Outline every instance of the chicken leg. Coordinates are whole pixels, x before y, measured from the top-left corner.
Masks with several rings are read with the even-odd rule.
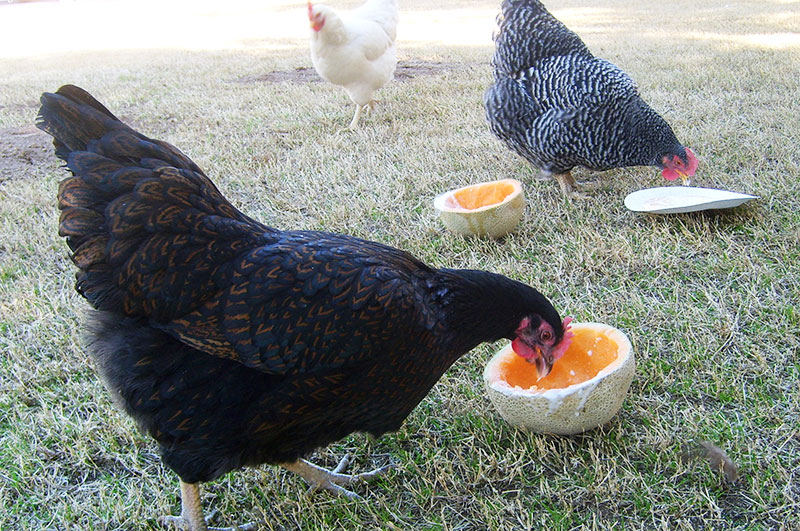
[[[579,185],[572,176],[570,171],[565,173],[557,173],[553,174],[559,185],[563,194],[571,198],[586,199],[590,197],[580,192],[580,188],[593,188],[592,184],[582,183]]]
[[[387,465],[368,472],[354,475],[343,474],[342,471],[346,469],[349,464],[349,455],[345,455],[333,471],[328,470],[313,464],[304,459],[300,459],[294,462],[281,464],[282,467],[301,476],[310,486],[311,490],[324,489],[352,499],[360,499],[359,495],[343,487],[342,485],[350,485],[357,482],[368,481],[383,474],[394,466]]]
[[[356,110],[353,118],[348,128],[350,130],[355,130],[357,127],[359,119],[363,111],[369,109],[370,111],[374,108],[376,101],[371,99],[367,104],[362,105],[356,104]]]
[[[200,493],[198,483],[190,484],[180,480],[181,494],[181,501],[182,507],[180,516],[166,516],[161,519],[164,524],[173,524],[179,529],[186,531],[246,531],[255,529],[254,524],[250,523],[239,526],[228,527],[224,528],[214,527],[209,527],[203,514],[202,503],[200,499]]]
[[[348,127],[349,130],[355,130],[357,126],[360,116],[365,106],[360,105],[356,104],[356,110],[353,118],[351,122]]]

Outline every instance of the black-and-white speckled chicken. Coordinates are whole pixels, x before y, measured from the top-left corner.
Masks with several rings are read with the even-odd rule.
[[[548,12],[539,0],[504,0],[498,20],[499,28],[495,36],[494,83],[486,92],[484,100],[487,117],[493,133],[533,165],[555,176],[563,192],[568,195],[576,193],[576,183],[570,172],[576,166],[599,170],[630,166],[658,166],[667,180],[683,179],[685,185],[696,170],[698,161],[694,153],[679,142],[669,124],[641,98],[634,82],[626,73],[608,61],[595,57],[579,37]]]
[[[353,496],[344,486],[373,477],[383,469],[354,476],[325,470],[301,459],[315,449],[358,431],[377,435],[396,430],[452,363],[481,342],[509,338],[516,353],[535,364],[543,376],[568,347],[571,333],[549,301],[533,288],[499,275],[481,271],[431,268],[402,250],[345,235],[312,231],[283,231],[263,225],[235,209],[198,167],[177,148],[133,131],[84,90],[66,85],[53,94],[44,93],[37,125],[54,137],[56,153],[73,173],[59,185],[60,234],[66,238],[79,271],[76,289],[94,307],[89,350],[111,393],[142,430],[158,442],[162,459],[181,479],[183,515],[172,520],[194,531],[206,529],[197,484],[244,466],[274,463],[303,476],[313,486]]]

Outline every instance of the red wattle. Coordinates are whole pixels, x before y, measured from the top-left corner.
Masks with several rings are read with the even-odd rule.
[[[662,176],[666,179],[670,181],[673,181],[678,179],[679,178],[679,174],[676,170],[668,168],[666,168],[662,170]]]
[[[536,352],[519,338],[515,338],[512,342],[512,348],[515,353],[521,357],[530,360],[536,358]]]

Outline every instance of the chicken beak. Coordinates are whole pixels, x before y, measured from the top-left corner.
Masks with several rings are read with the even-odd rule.
[[[689,176],[685,173],[679,170],[677,170],[678,173],[682,181],[682,185],[684,186],[688,186],[691,184],[691,180]]]
[[[547,376],[550,372],[552,368],[553,362],[552,360],[548,361],[545,355],[541,353],[534,361],[538,374],[537,381]]]

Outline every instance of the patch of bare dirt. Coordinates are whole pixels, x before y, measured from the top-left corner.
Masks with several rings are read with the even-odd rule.
[[[446,72],[461,69],[465,66],[453,63],[422,61],[399,61],[394,76],[395,81],[404,82],[410,81],[418,77],[436,75]],[[258,76],[246,76],[236,80],[241,83],[280,83],[285,82],[298,84],[323,82],[323,80],[312,67],[301,67],[288,71],[274,71]]]
[[[22,178],[31,174],[31,169],[46,164],[52,164],[54,156],[50,137],[32,125],[0,130],[0,183],[13,179]]]
[[[418,77],[438,75],[446,72],[459,70],[464,68],[464,65],[453,63],[421,61],[402,61],[398,63],[394,76],[395,80],[402,82],[410,81]]]
[[[241,83],[280,83],[285,82],[298,84],[311,83],[317,83],[323,81],[313,68],[309,67],[299,67],[294,70],[288,71],[274,71],[258,76],[245,76],[236,80]]]

